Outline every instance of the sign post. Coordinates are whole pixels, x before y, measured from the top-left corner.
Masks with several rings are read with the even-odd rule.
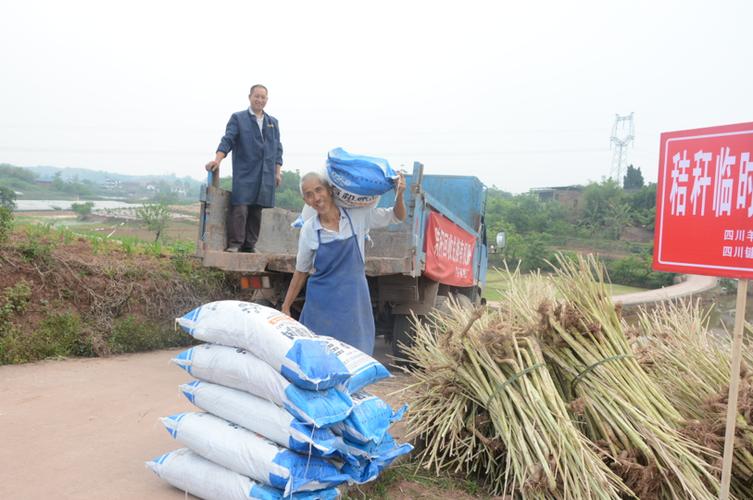
[[[737,298],[730,367],[730,378],[720,498],[727,500],[729,496],[738,397],[742,342],[748,279],[753,278],[753,122],[732,125],[664,133],[661,137],[661,144],[657,193],[657,215],[654,247],[653,268],[658,270],[738,278]]]

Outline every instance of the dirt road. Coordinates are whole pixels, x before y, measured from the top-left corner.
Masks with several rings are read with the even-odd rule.
[[[185,499],[184,493],[172,488],[145,467],[144,461],[181,446],[164,429],[158,418],[180,412],[197,410],[178,392],[177,385],[191,380],[190,375],[168,362],[182,348],[101,359],[73,359],[12,366],[0,366],[0,427],[3,437],[0,447],[0,500],[28,500],[52,498],[85,500],[120,499]],[[382,397],[401,386],[400,376],[380,384],[372,391]],[[377,357],[383,358],[384,346]]]
[[[658,289],[613,296],[612,299],[614,303],[620,303],[625,306],[642,304],[680,298],[698,294],[711,289],[717,285],[718,281],[717,277],[696,275],[686,275],[684,281],[674,285]]]

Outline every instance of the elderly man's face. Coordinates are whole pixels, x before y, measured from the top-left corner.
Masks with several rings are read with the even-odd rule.
[[[311,178],[304,181],[301,186],[304,200],[306,204],[313,208],[319,213],[323,213],[327,211],[333,202],[330,192],[327,186],[323,185],[318,179]]]
[[[249,96],[250,105],[253,112],[258,114],[263,110],[267,102],[267,91],[263,88],[257,86]]]

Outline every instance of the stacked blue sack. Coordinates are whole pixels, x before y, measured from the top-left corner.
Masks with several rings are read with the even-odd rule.
[[[172,485],[201,498],[237,498],[270,499],[282,498],[329,499],[339,496],[337,486],[345,483],[360,484],[375,479],[394,459],[412,449],[409,444],[399,445],[389,436],[387,428],[405,412],[405,407],[395,412],[381,400],[362,392],[362,388],[391,375],[382,364],[354,348],[335,339],[318,336],[296,321],[271,308],[241,301],[217,301],[194,309],[175,321],[190,335],[209,342],[180,352],[172,361],[196,379],[179,387],[183,395],[203,412],[186,412],[163,418],[162,422],[170,434],[187,447],[168,453],[146,463],[147,467]]]

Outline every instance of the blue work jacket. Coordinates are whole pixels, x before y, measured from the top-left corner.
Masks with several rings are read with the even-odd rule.
[[[255,118],[247,109],[233,114],[228,122],[225,133],[217,149],[226,155],[232,151],[232,163],[233,177],[231,205],[259,205],[263,207],[275,207],[275,164],[282,164],[282,146],[280,140],[280,133],[277,119],[265,113],[261,134]]]

